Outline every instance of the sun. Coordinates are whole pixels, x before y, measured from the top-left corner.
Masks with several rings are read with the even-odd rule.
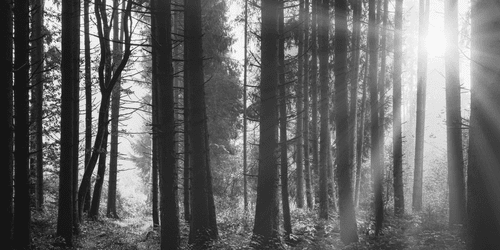
[[[426,39],[426,47],[428,54],[429,58],[436,57],[443,57],[445,52],[446,46],[446,41],[445,37],[444,32],[443,30],[436,27],[429,26],[429,32]]]

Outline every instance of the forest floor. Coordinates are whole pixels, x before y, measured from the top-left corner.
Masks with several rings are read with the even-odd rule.
[[[382,234],[377,237],[373,236],[373,224],[366,212],[358,212],[358,234],[361,240],[357,243],[346,246],[340,241],[340,234],[338,219],[334,214],[327,223],[319,222],[315,212],[311,212],[295,210],[292,214],[293,228],[294,233],[292,237],[297,241],[293,246],[284,246],[290,250],[311,250],[334,249],[354,250],[391,249],[449,249],[457,250],[466,249],[461,228],[450,229],[446,224],[446,219],[434,213],[424,213],[417,215],[407,215],[402,218],[396,218],[387,214],[385,220]],[[75,247],[70,249],[120,249],[125,250],[140,249],[159,249],[159,231],[153,228],[150,216],[138,216],[116,220],[107,218],[103,215],[98,221],[86,221],[80,225],[80,233],[76,238]],[[220,238],[214,245],[213,249],[249,249],[249,241],[252,231],[252,216],[236,212],[232,210],[225,210],[218,213],[218,225]],[[43,213],[34,213],[32,225],[33,249],[69,249],[60,246],[61,239],[55,238],[57,213],[47,211]],[[188,226],[181,222],[181,233],[182,249],[187,249]]]

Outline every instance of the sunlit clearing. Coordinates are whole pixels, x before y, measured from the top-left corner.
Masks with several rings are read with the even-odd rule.
[[[429,28],[429,32],[426,41],[426,47],[429,57],[430,58],[435,57],[439,57],[444,56],[445,49],[446,47],[446,43],[444,33],[444,31],[430,25]]]

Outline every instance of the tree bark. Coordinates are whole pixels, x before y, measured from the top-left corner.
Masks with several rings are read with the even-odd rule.
[[[395,18],[394,51],[393,90],[393,155],[394,203],[394,211],[396,216],[400,216],[404,214],[405,210],[402,161],[403,159],[402,143],[401,100],[402,71],[403,53],[402,45],[403,11],[403,0],[396,0]]]
[[[323,0],[322,4],[318,4],[318,42],[319,64],[320,97],[320,136],[319,169],[319,218],[324,219],[328,219],[328,163],[330,147],[329,114],[328,109],[330,92],[329,94],[328,71],[328,65],[329,21],[329,0]]]
[[[85,117],[85,148],[84,165],[88,166],[92,152],[92,114],[93,110],[92,99],[92,76],[91,67],[90,34],[90,30],[89,23],[90,25],[89,9],[90,1],[84,1],[84,59],[85,63],[84,66],[85,96],[86,100]],[[84,203],[83,212],[87,212],[90,208],[91,199],[90,190],[86,194]]]
[[[296,186],[297,193],[296,198],[297,208],[304,208],[304,178],[303,145],[303,113],[304,109],[303,104],[303,81],[304,77],[303,66],[303,61],[302,57],[304,53],[303,44],[304,39],[303,38],[304,31],[303,27],[304,15],[304,0],[299,0],[299,23],[297,28],[298,38],[298,51],[297,58],[298,62],[297,77],[297,83],[295,88],[296,94],[296,150],[295,154],[296,168],[296,181],[297,187]]]
[[[75,54],[74,51],[79,48],[79,1],[68,1],[62,3],[62,50],[61,73],[62,77],[61,104],[61,134],[60,138],[61,148],[59,180],[59,196],[58,207],[57,230],[57,235],[62,237],[68,246],[73,246],[73,241],[74,202],[74,174],[73,157],[74,149],[73,140],[75,132],[74,123],[74,93],[78,88],[79,77],[78,73],[79,63],[79,54]]]
[[[13,237],[15,249],[29,249],[31,240],[30,233],[31,215],[30,211],[29,174],[29,94],[29,27],[29,5],[28,0],[15,1],[13,10],[14,16],[14,46],[15,50],[14,59],[14,131],[15,135],[14,144],[15,149],[14,154],[15,173],[14,188],[15,192],[14,199],[14,226]]]
[[[338,178],[340,226],[340,236],[343,243],[347,245],[358,241],[356,218],[353,202],[352,167],[352,162],[349,151],[349,116],[347,72],[348,25],[347,20],[348,7],[347,0],[337,0],[335,3],[335,51],[334,63],[335,81],[335,100],[336,114],[335,118],[336,132],[337,158],[336,156]]]
[[[311,168],[314,173],[314,180],[317,181],[315,178],[318,174],[319,170],[319,160],[318,127],[318,64],[317,66],[318,59],[317,50],[318,52],[317,41],[318,7],[320,0],[312,0],[312,20],[311,27],[312,25],[311,38],[311,70],[310,74],[311,88],[311,125],[311,135],[312,153],[312,166]]]
[[[423,196],[422,198],[423,180],[423,162],[424,154],[425,122],[426,93],[427,71],[427,52],[425,42],[425,38],[427,37],[429,21],[429,0],[420,0],[419,9],[419,34],[417,80],[417,93],[416,116],[415,152],[413,193],[412,200],[412,207],[414,212],[418,212],[422,210]]]
[[[177,249],[180,244],[180,235],[178,210],[177,181],[176,157],[175,152],[175,132],[174,99],[172,57],[171,22],[171,11],[169,2],[154,0],[152,3],[152,18],[154,25],[151,32],[154,37],[152,46],[155,47],[155,63],[153,66],[157,75],[156,82],[157,88],[153,90],[153,95],[157,95],[157,120],[158,124],[154,124],[158,138],[157,145],[159,174],[160,180],[160,212],[161,228],[160,243],[161,249]]]
[[[0,176],[2,176],[2,203],[5,204],[2,211],[2,232],[8,233],[6,245],[7,249],[12,248],[12,233],[13,211],[13,205],[12,201],[13,197],[13,104],[13,94],[12,90],[13,86],[13,45],[12,32],[13,28],[12,11],[12,2],[8,0],[0,1],[0,34],[4,34],[0,40],[1,55],[0,57],[4,66],[0,71],[0,79],[4,79],[2,108],[4,113],[4,119],[2,133],[2,138],[4,138],[3,149],[2,166]]]
[[[465,185],[462,140],[462,128],[461,105],[460,95],[461,90],[460,83],[459,67],[458,28],[458,0],[449,0],[445,2],[445,28],[447,43],[445,58],[446,82],[446,106],[447,140],[448,179],[449,193],[449,225],[461,224],[465,221],[466,212]]]
[[[103,142],[104,146],[101,152],[99,157],[98,168],[95,182],[93,192],[91,204],[88,214],[88,217],[93,220],[97,220],[99,217],[99,212],[101,200],[102,188],[103,187],[106,170],[106,162],[108,153],[107,149],[109,134],[108,130],[106,130],[104,140]]]
[[[280,175],[281,179],[281,193],[283,216],[283,225],[286,239],[289,239],[292,232],[290,209],[289,203],[288,180],[288,158],[287,127],[287,102],[285,72],[285,44],[284,21],[284,2],[280,1],[279,11],[278,26],[280,35],[278,43],[278,53],[279,61],[278,65],[279,69],[279,98],[280,102],[279,104],[280,144],[280,167],[281,171]]]
[[[500,48],[498,44],[499,21],[500,11],[498,0],[481,0],[472,2],[471,23],[471,111],[469,134],[469,145],[467,183],[467,233],[467,249],[481,250],[486,249],[500,249],[500,221],[498,215],[498,209],[500,205],[500,181],[500,156],[497,151],[500,146],[500,133],[497,119],[500,115],[500,87],[498,83],[500,79],[498,72],[500,72]]]
[[[279,0],[263,0],[261,4],[262,23],[261,28],[261,78],[260,89],[261,103],[260,114],[259,164],[258,171],[257,196],[254,227],[253,231],[252,244],[255,247],[261,249],[265,248],[276,249],[280,248],[279,237],[279,223],[278,216],[279,212],[278,187],[278,178],[277,157],[276,153],[277,147],[277,110],[278,64],[278,52],[277,45],[279,35],[278,32],[278,12]]]
[[[377,74],[378,68],[378,30],[375,12],[376,12],[376,2],[373,0],[369,0],[369,23],[368,40],[369,62],[369,85],[370,95],[371,117],[371,129],[370,127],[371,135],[371,164],[373,185],[375,220],[375,234],[378,235],[381,229],[383,220],[383,171],[380,156],[381,156],[380,151],[381,150],[379,140],[380,140],[379,117],[378,118],[379,110],[379,104]]]
[[[311,172],[309,154],[309,115],[310,117],[309,108],[309,42],[309,0],[304,0],[304,24],[303,57],[303,111],[304,109],[303,118],[303,142],[304,150],[303,148],[304,158],[304,175],[306,195],[306,200],[308,209],[312,210],[314,205]]]

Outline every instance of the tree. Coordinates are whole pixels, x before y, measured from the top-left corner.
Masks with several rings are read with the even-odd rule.
[[[402,48],[403,6],[403,0],[397,0],[396,3],[395,15],[394,54],[393,87],[393,168],[394,190],[394,213],[399,216],[404,214],[404,200],[403,177],[402,159],[403,155],[402,146],[402,133],[401,110],[401,95],[402,56],[403,52]]]
[[[500,181],[500,156],[496,150],[500,145],[500,133],[498,125],[498,120],[500,108],[500,85],[498,84],[500,67],[500,48],[498,44],[499,21],[500,11],[498,0],[482,0],[472,2],[471,23],[471,112],[469,132],[469,147],[467,175],[467,220],[467,249],[500,249],[500,221],[498,215],[498,209],[500,205]]]
[[[85,95],[85,140],[84,165],[88,166],[92,152],[92,113],[93,109],[92,100],[92,87],[91,64],[90,37],[90,18],[89,14],[90,2],[88,1],[84,1],[84,68]],[[83,210],[85,212],[89,212],[91,200],[90,189],[85,197],[85,204]]]
[[[106,215],[110,218],[119,218],[116,210],[117,188],[118,158],[118,149],[119,127],[120,111],[121,89],[121,77],[119,77],[115,86],[112,92],[111,111],[110,155],[108,189],[107,210]],[[119,65],[122,55],[122,48],[123,34],[119,26],[119,15],[114,13],[113,20],[113,63],[115,65]],[[118,0],[114,0],[113,3],[114,8],[118,10]]]
[[[261,249],[266,247],[276,249],[279,244],[279,223],[278,216],[279,212],[277,191],[278,187],[278,174],[276,150],[277,150],[277,110],[278,60],[277,40],[279,36],[278,29],[278,12],[279,0],[263,0],[261,4],[261,15],[262,19],[261,28],[261,78],[260,89],[261,105],[259,114],[260,118],[259,160],[258,173],[257,195],[255,217],[252,243],[257,248]]]
[[[375,220],[375,235],[379,234],[382,226],[383,218],[383,168],[380,157],[381,157],[380,149],[379,109],[378,84],[377,80],[378,60],[378,31],[375,11],[376,13],[376,4],[374,0],[369,0],[369,7],[368,49],[369,53],[369,82],[371,115],[370,116],[371,128],[370,126],[371,138],[371,148],[370,152],[371,156],[371,164],[373,185]]]
[[[244,205],[244,209],[246,213],[248,210],[248,201],[247,178],[247,135],[247,116],[246,112],[247,108],[247,92],[248,68],[248,0],[245,0],[245,12],[244,17],[245,15],[244,32],[244,72],[243,95],[243,187]]]
[[[460,95],[461,89],[459,75],[459,60],[458,37],[458,1],[454,0],[445,1],[445,28],[447,43],[445,60],[446,78],[446,102],[447,144],[448,175],[449,195],[449,224],[460,224],[464,222],[466,213],[465,186],[464,169],[462,145],[462,125]]]
[[[158,159],[160,190],[161,195],[160,199],[161,249],[178,249],[180,242],[180,235],[178,211],[177,198],[177,174],[175,150],[175,131],[174,108],[172,54],[171,26],[171,10],[169,1],[159,1],[155,0],[151,2],[152,27],[151,33],[153,37],[152,44],[155,54],[153,54],[153,66],[154,70],[153,81],[156,81],[156,87],[153,91],[153,96],[156,95],[156,102],[157,106],[154,121],[159,123],[154,124],[154,132],[157,136],[157,147],[156,151]]]
[[[335,105],[336,109],[335,122],[336,127],[337,163],[338,178],[339,200],[340,228],[341,232],[340,236],[343,243],[347,245],[358,241],[355,213],[353,202],[352,167],[352,161],[350,160],[349,145],[348,95],[347,72],[348,29],[347,18],[348,9],[347,0],[337,0],[335,3],[335,54],[334,61],[335,83]]]
[[[131,53],[131,32],[129,32],[129,19],[131,19],[131,10],[132,2],[128,1],[123,15],[122,24],[124,35],[124,46],[123,57],[119,64],[114,68],[111,67],[111,51],[109,43],[111,41],[109,33],[111,29],[108,21],[106,5],[105,1],[99,0],[95,2],[94,9],[96,19],[99,42],[99,46],[101,50],[98,69],[99,88],[101,93],[101,103],[99,109],[98,122],[98,126],[96,134],[92,153],[84,172],[80,186],[78,190],[78,217],[82,219],[83,207],[90,186],[91,178],[97,162],[100,153],[103,149],[103,143],[105,134],[109,120],[109,112],[112,92],[127,63]]]
[[[0,71],[0,78],[4,79],[2,108],[4,113],[3,117],[5,117],[2,127],[3,149],[2,166],[2,170],[0,174],[2,177],[2,187],[3,191],[1,200],[4,205],[2,213],[2,232],[8,232],[6,246],[9,250],[12,246],[12,233],[13,211],[13,205],[12,201],[13,195],[13,122],[13,109],[12,105],[13,97],[12,87],[13,81],[13,70],[12,65],[13,61],[12,26],[12,2],[7,0],[0,3],[0,34],[4,34],[0,40],[1,55],[3,68]]]
[[[323,0],[323,2],[318,4],[318,37],[319,71],[320,93],[320,141],[319,164],[319,218],[327,220],[328,218],[328,163],[330,147],[329,116],[328,110],[329,102],[328,69],[328,42],[329,37],[328,33],[329,29],[329,0]]]
[[[309,107],[310,103],[309,98],[309,23],[310,19],[309,14],[309,0],[304,0],[304,22],[303,57],[303,113],[303,139],[304,167],[304,175],[306,195],[306,200],[308,209],[312,210],[314,204],[313,197],[312,180],[309,156],[309,116],[310,118]]]
[[[207,117],[206,113],[203,62],[202,21],[202,12],[200,0],[185,0],[185,48],[187,57],[185,59],[185,71],[188,76],[190,113],[190,132],[189,136],[190,142],[191,152],[193,156],[190,160],[192,177],[191,188],[191,213],[189,243],[193,245],[195,249],[203,249],[210,241],[218,238],[215,220],[215,212],[212,206],[213,198],[209,160]]]
[[[100,154],[99,159],[97,172],[96,176],[96,180],[94,186],[91,204],[88,214],[88,217],[94,220],[97,220],[99,216],[99,211],[101,200],[102,189],[104,182],[105,175],[106,169],[106,163],[108,152],[107,153],[108,145],[109,131],[110,130],[106,129],[103,144],[104,146]]]
[[[31,151],[36,153],[32,156],[32,161],[34,161],[35,176],[36,178],[35,185],[36,208],[42,211],[44,198],[43,191],[43,119],[43,86],[44,78],[43,37],[42,32],[44,21],[43,17],[44,15],[44,0],[38,0],[33,3],[32,7],[34,10],[32,14],[32,30],[31,45],[33,48],[31,51],[31,74],[33,75],[31,79],[32,93],[31,121],[33,134],[32,139]]]
[[[61,147],[59,181],[59,196],[58,207],[57,230],[57,235],[62,237],[68,246],[73,246],[73,221],[77,219],[73,217],[74,203],[73,175],[74,177],[73,155],[74,149],[73,140],[75,132],[74,123],[74,102],[73,97],[78,88],[79,74],[79,24],[80,26],[79,18],[80,14],[79,1],[66,1],[62,3],[62,37],[61,41],[62,51],[61,72],[62,76],[61,99],[61,132],[60,141]]]
[[[290,209],[289,203],[288,180],[288,158],[287,127],[287,104],[285,70],[285,44],[284,21],[284,2],[280,1],[278,23],[278,31],[280,35],[278,43],[279,91],[279,121],[280,129],[279,127],[280,135],[280,161],[281,193],[283,217],[283,225],[285,232],[285,236],[288,240],[292,232]]]
[[[303,48],[304,37],[303,35],[305,31],[303,28],[304,16],[304,0],[299,0],[299,24],[297,25],[298,31],[297,30],[298,35],[297,44],[298,48],[298,52],[297,56],[298,60],[296,91],[296,150],[295,156],[296,166],[296,183],[297,185],[296,189],[297,191],[296,198],[297,208],[304,208],[304,180],[303,141],[304,141],[303,134],[304,117],[303,92],[303,87],[304,75],[303,66],[304,46]]]
[[[318,69],[318,54],[317,56],[318,48],[317,44],[318,12],[318,7],[320,0],[312,0],[312,11],[311,34],[311,62],[310,60],[311,68],[310,76],[311,94],[311,101],[310,99],[311,107],[311,133],[312,163],[312,169],[317,175],[319,168],[319,163],[318,132]]]
[[[419,36],[418,49],[417,82],[416,126],[415,143],[414,181],[413,186],[412,207],[414,211],[421,211],[422,207],[423,170],[424,142],[425,116],[427,69],[427,51],[425,45],[425,41],[428,32],[429,16],[429,0],[420,0],[419,5]]]

